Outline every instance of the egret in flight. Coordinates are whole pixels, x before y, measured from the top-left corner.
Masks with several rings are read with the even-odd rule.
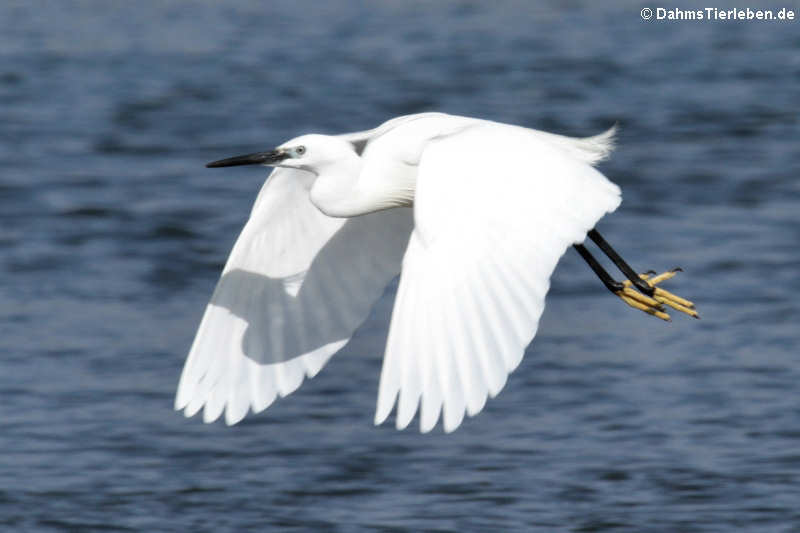
[[[202,409],[204,422],[211,423],[223,415],[227,424],[236,424],[250,411],[257,413],[296,390],[306,377],[312,378],[349,340],[393,277],[400,276],[385,349],[374,422],[383,423],[396,404],[395,427],[403,430],[419,411],[420,431],[430,431],[441,417],[446,433],[458,428],[465,416],[480,413],[487,399],[499,393],[536,334],[553,270],[568,247],[573,246],[610,291],[632,307],[668,321],[666,307],[697,317],[693,304],[657,286],[678,272],[637,274],[594,229],[600,218],[620,206],[621,190],[593,167],[613,149],[614,128],[589,138],[573,138],[485,120],[435,113],[398,117],[368,131],[331,136],[311,134],[297,137],[271,150],[215,161],[206,166],[262,165],[274,167],[256,199],[249,218],[228,259],[193,341],[178,387],[175,408],[192,417]],[[627,278],[615,281],[582,244],[587,235]]]

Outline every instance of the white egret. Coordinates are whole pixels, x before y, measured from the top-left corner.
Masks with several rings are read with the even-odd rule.
[[[237,424],[249,411],[258,412],[299,388],[305,377],[314,377],[333,354],[345,345],[394,276],[401,275],[389,329],[374,421],[383,423],[396,403],[396,428],[405,429],[419,409],[420,431],[430,431],[441,416],[446,433],[457,428],[465,416],[479,413],[488,398],[498,394],[534,336],[543,310],[551,274],[564,251],[573,244],[608,288],[630,305],[666,320],[664,303],[696,317],[693,304],[654,286],[675,274],[674,270],[652,278],[634,273],[593,228],[602,216],[615,210],[621,202],[620,189],[592,167],[612,151],[614,128],[594,137],[574,138],[483,120],[431,112],[395,118],[372,130],[335,136],[303,135],[272,150],[210,162],[209,167],[257,164],[275,167],[259,193],[249,219],[236,242],[200,324],[179,383],[175,406],[189,417],[203,409],[203,421],[212,422],[224,413],[227,424]],[[629,279],[623,283],[613,280],[581,244],[588,234]]]

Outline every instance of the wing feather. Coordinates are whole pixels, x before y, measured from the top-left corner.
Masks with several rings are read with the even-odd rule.
[[[310,173],[288,169],[275,169],[260,191],[248,221],[236,242],[200,324],[181,376],[174,407],[191,417],[203,408],[203,421],[212,422],[224,413],[226,424],[236,424],[251,410],[257,412],[266,409],[278,397],[289,395],[299,387],[305,378],[315,376],[334,353],[343,347],[400,268],[402,256],[413,223],[411,209],[394,209],[351,219],[331,218],[320,212],[310,201],[308,193],[315,177]]]
[[[436,424],[441,412],[443,402],[442,387],[440,378],[442,365],[439,360],[442,354],[446,353],[449,349],[450,338],[442,334],[446,331],[442,324],[436,324],[430,329],[432,337],[431,344],[433,348],[427,357],[423,357],[421,362],[423,369],[423,391],[421,400],[420,421],[420,427],[422,432],[430,431]],[[441,321],[441,315],[434,317],[427,317],[427,308],[425,308],[426,320],[435,319]]]
[[[414,210],[415,226],[404,259],[381,378],[375,419],[378,424],[388,416],[397,397],[397,428],[404,428],[412,420],[421,398],[420,431],[432,430],[441,415],[445,432],[458,428],[465,414],[472,416],[483,410],[487,397],[494,397],[505,385],[508,374],[518,366],[537,330],[553,270],[567,247],[582,240],[603,215],[616,209],[620,202],[620,190],[582,158],[527,130],[491,123],[483,123],[428,142],[420,159]]]
[[[419,297],[425,294],[423,290],[409,290],[409,300],[406,304],[409,311],[402,321],[407,325],[401,331],[403,336],[402,345],[406,348],[399,356],[402,372],[402,376],[398,402],[396,425],[397,429],[404,429],[409,424],[417,409],[421,393],[418,371],[420,366],[419,361],[421,347],[418,342],[419,338],[415,334],[423,325],[419,319],[421,315],[420,310],[425,306],[420,301]]]
[[[441,376],[446,385],[444,394],[443,415],[443,423],[446,430],[457,427],[463,418],[466,403],[465,398],[464,368],[459,365],[460,354],[454,348],[464,339],[467,332],[463,330],[468,326],[461,315],[462,311],[460,307],[455,305],[452,292],[444,303],[445,307],[443,315],[448,326],[448,331],[453,333],[451,338],[455,341],[440,360],[443,362],[443,366],[450,370]]]
[[[487,291],[477,287],[475,291],[467,291],[465,298],[469,304],[467,317],[475,317],[485,321],[486,327],[472,330],[472,341],[470,345],[474,349],[476,357],[462,359],[477,359],[480,363],[481,371],[485,384],[476,394],[482,396],[480,408],[473,409],[469,414],[474,415],[482,409],[487,394],[493,397],[501,390],[506,381],[506,366],[503,362],[505,351],[502,344],[507,341],[508,337],[499,326],[492,304],[487,299]],[[465,347],[461,349],[466,351],[470,347]]]

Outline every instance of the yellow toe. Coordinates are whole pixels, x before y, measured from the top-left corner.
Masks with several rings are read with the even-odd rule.
[[[633,293],[639,296],[645,296],[633,291],[627,292],[624,290],[615,293],[628,305],[644,312],[666,321],[671,321],[670,316],[662,310],[663,308],[656,302],[656,306],[651,306],[646,304],[641,301],[641,298],[635,297],[629,294]]]

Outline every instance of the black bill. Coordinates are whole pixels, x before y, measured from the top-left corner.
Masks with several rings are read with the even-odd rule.
[[[259,152],[238,156],[231,157],[206,164],[206,168],[211,168],[257,164],[262,165],[270,165],[275,164],[285,159],[290,156],[283,150],[278,149],[269,151]]]

